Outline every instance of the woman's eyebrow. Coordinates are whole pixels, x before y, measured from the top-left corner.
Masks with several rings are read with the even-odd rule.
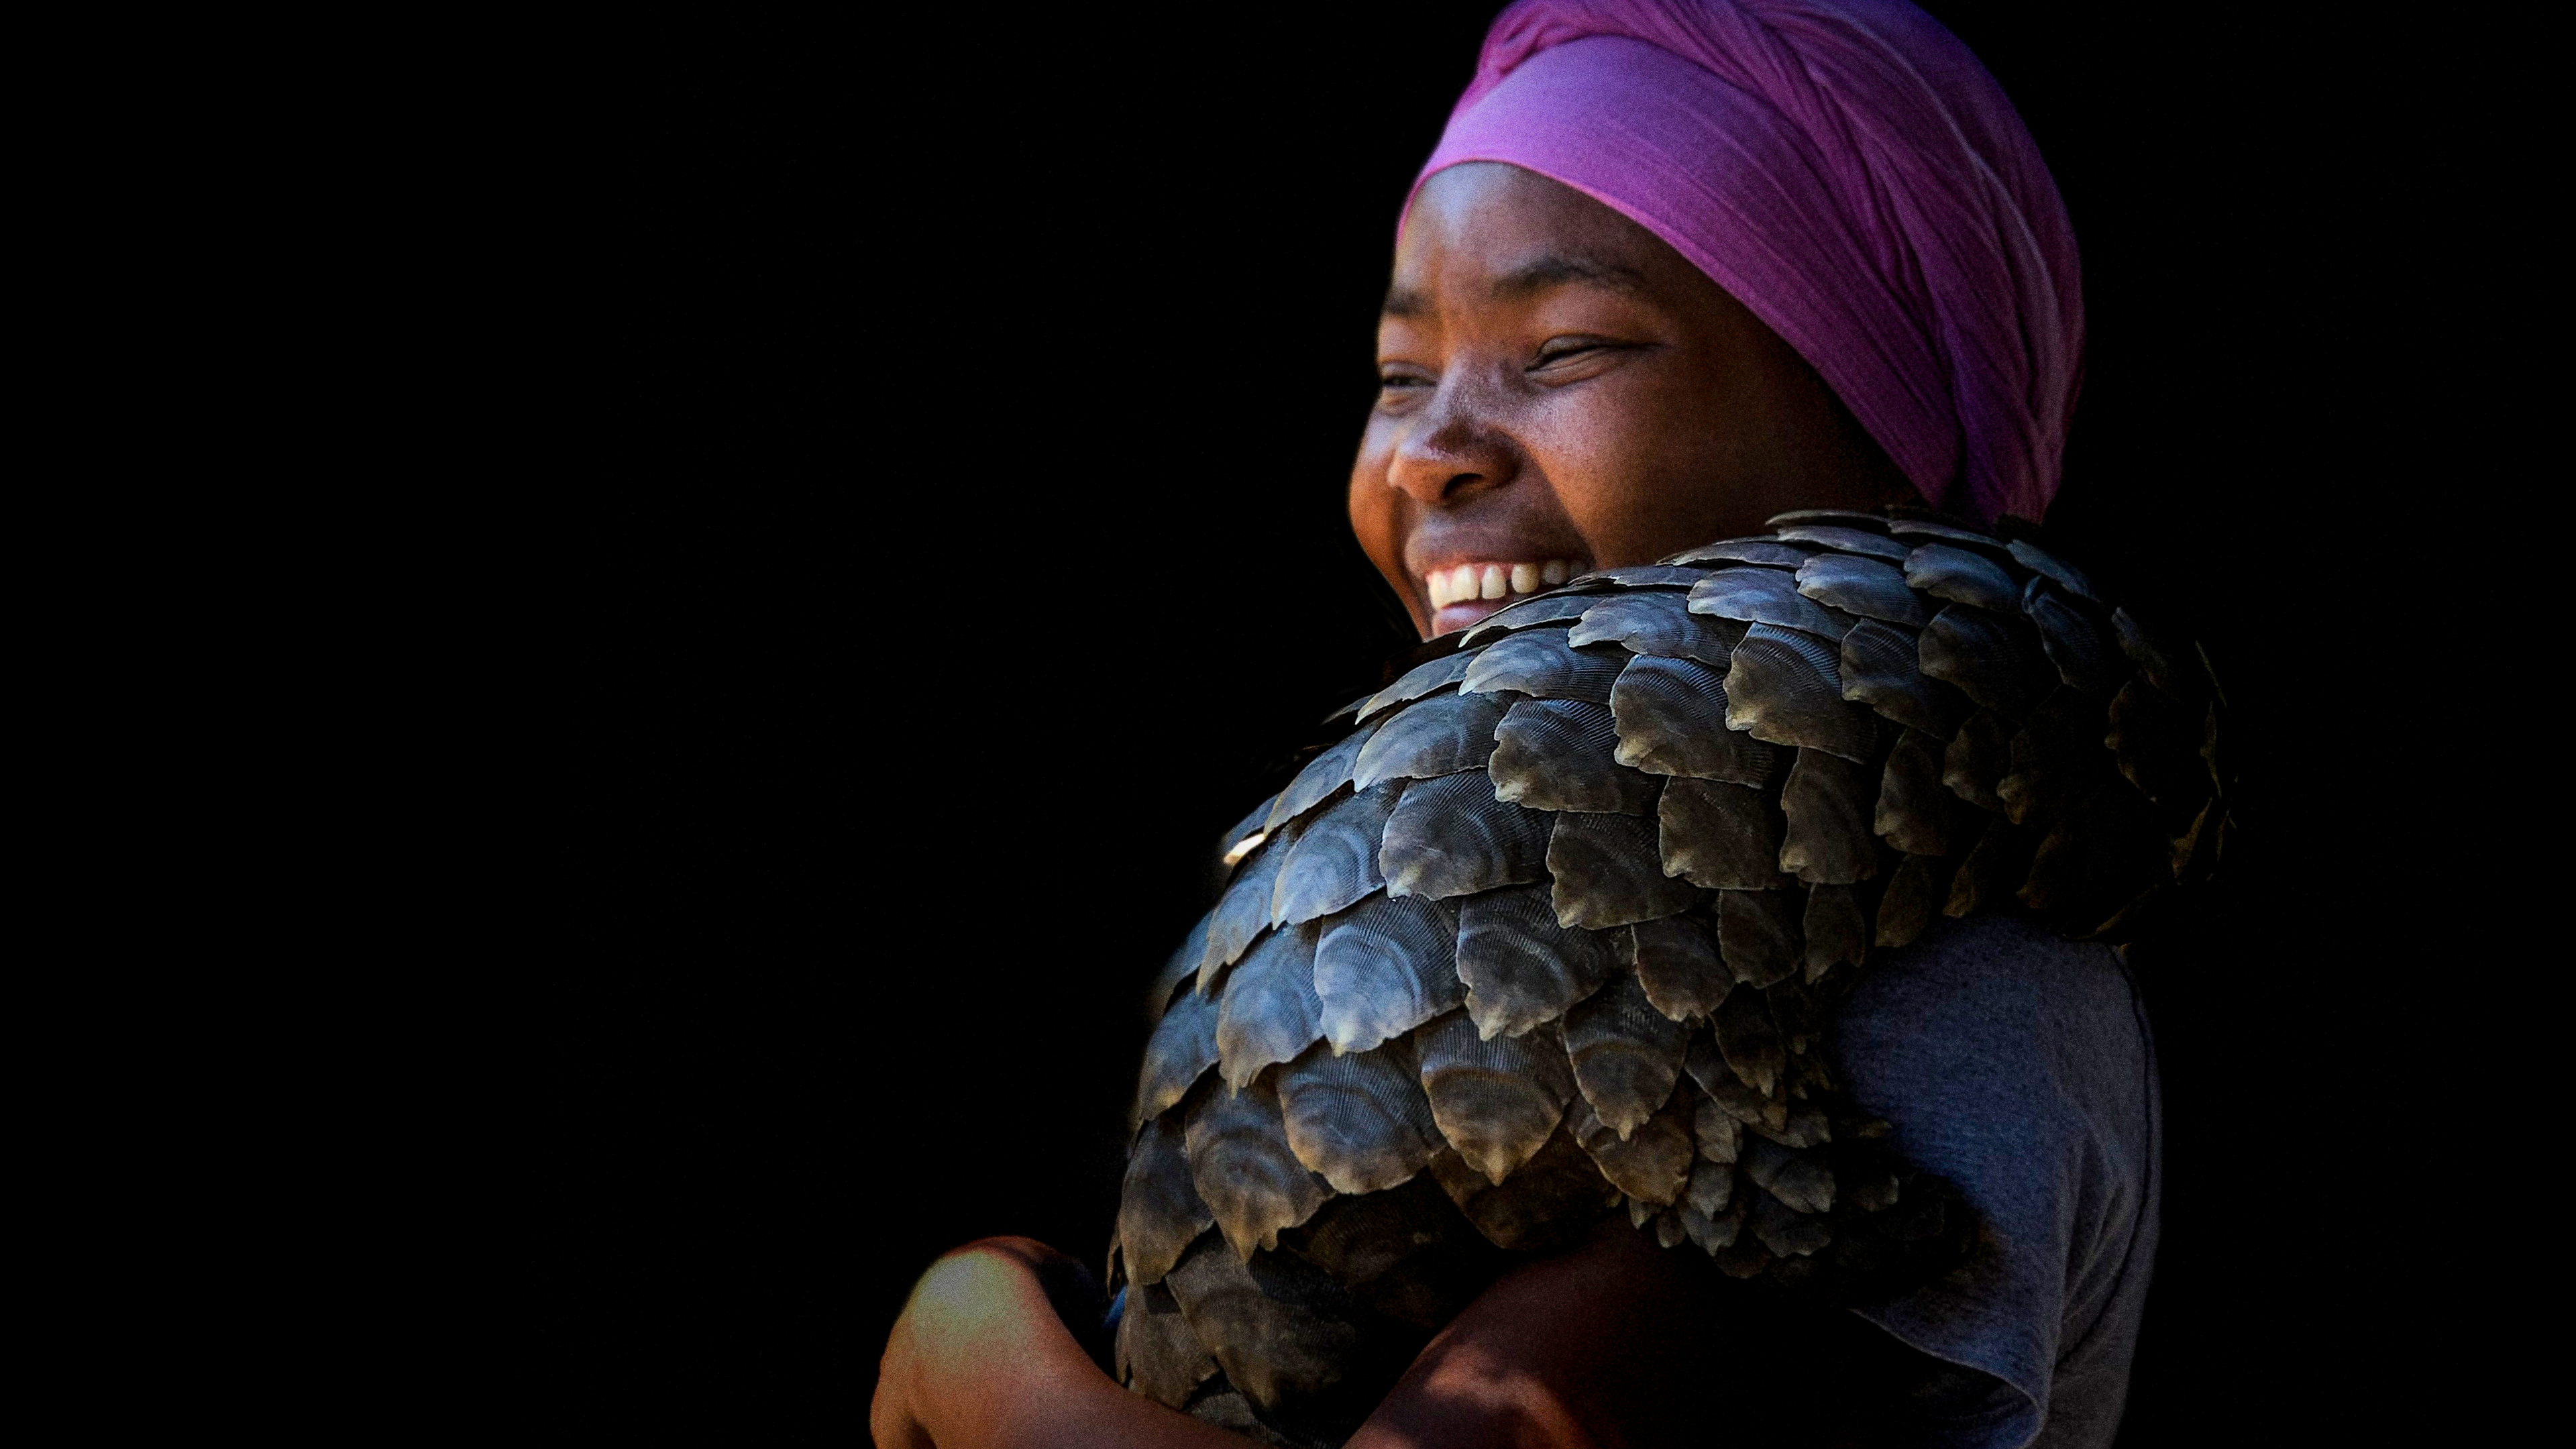
[[[1585,284],[1641,298],[1649,297],[1646,277],[1637,268],[1573,254],[1550,253],[1519,264],[1489,282],[1488,295],[1495,301],[1520,300],[1568,283]],[[1413,318],[1428,314],[1433,309],[1427,294],[1398,284],[1387,293],[1380,315],[1398,318]]]
[[[1573,254],[1550,253],[1518,265],[1492,280],[1488,292],[1496,301],[1524,298],[1567,283],[1581,283],[1640,297],[1647,295],[1647,283],[1643,273],[1632,267]]]

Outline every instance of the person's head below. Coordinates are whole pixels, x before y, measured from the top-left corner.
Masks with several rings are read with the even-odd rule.
[[[1753,533],[1785,509],[1927,504],[1975,520],[2040,516],[2055,487],[2081,363],[2082,323],[2074,249],[2062,204],[2018,116],[1964,46],[1903,0],[1523,0],[1496,20],[1479,69],[1406,208],[1378,339],[1380,388],[1350,481],[1349,513],[1360,542],[1428,637],[1464,628],[1514,599],[1590,569],[1643,563],[1723,537]]]

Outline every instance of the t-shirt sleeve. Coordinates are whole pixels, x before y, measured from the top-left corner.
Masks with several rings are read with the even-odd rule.
[[[1978,1238],[1966,1263],[1909,1294],[1855,1311],[1922,1354],[1970,1370],[1944,1402],[1926,1404],[1927,1441],[1986,1449],[2108,1445],[2116,1432],[2155,1244],[2160,1126],[2152,1042],[2135,989],[2118,955],[2105,945],[2065,942],[2029,923],[1997,917],[1948,922],[1863,976],[1835,1022],[1834,1055],[1857,1102],[1893,1123],[1895,1144],[1913,1162],[1954,1182],[1978,1216]]]

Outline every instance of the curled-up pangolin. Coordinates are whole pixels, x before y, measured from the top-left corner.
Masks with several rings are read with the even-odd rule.
[[[1975,1229],[1957,1192],[1896,1154],[1885,1126],[1843,1094],[1823,1043],[1833,1009],[1858,972],[1946,916],[2020,912],[2072,938],[2130,940],[2165,900],[2214,869],[2230,829],[2220,695],[2196,650],[2161,641],[2038,546],[1927,520],[1805,512],[1772,520],[1774,535],[1692,549],[1657,567],[1603,571],[1497,614],[1348,713],[1352,730],[1226,838],[1227,890],[1158,979],[1111,1273],[1126,1289],[1116,1337],[1118,1373],[1133,1390],[1272,1443],[1333,1444],[1348,1436],[1437,1329],[1518,1258],[1569,1244],[1618,1211],[1673,1251],[1708,1253],[1727,1274],[1844,1300],[1901,1290],[1955,1264]]]

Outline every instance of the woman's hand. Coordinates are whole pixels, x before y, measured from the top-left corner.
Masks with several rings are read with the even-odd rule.
[[[1033,1239],[993,1238],[968,1245],[939,1259],[917,1284],[887,1341],[869,1418],[878,1449],[1071,1449],[1075,1446],[1231,1446],[1240,1449],[1243,1441],[1124,1390],[1103,1374],[1051,1305],[1048,1281],[1072,1266],[1072,1260]]]

